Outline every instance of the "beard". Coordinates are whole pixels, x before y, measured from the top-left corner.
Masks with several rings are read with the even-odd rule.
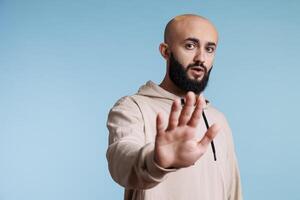
[[[191,91],[195,93],[195,94],[199,94],[203,92],[207,86],[209,79],[210,73],[212,69],[212,67],[208,72],[206,67],[201,63],[200,62],[196,62],[187,66],[186,69],[176,60],[172,52],[170,56],[169,73],[169,77],[171,80],[177,87],[186,92]],[[204,72],[204,74],[201,80],[194,80],[189,78],[187,72],[190,68],[195,67],[195,66],[199,66],[203,68]]]

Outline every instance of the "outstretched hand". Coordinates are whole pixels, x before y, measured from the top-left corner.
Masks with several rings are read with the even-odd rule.
[[[217,134],[220,128],[217,124],[212,125],[201,139],[197,138],[197,127],[202,115],[202,110],[205,103],[202,97],[196,97],[193,92],[188,92],[186,96],[186,102],[182,109],[180,103],[179,99],[175,100],[172,105],[167,128],[165,130],[163,124],[163,119],[160,113],[157,116],[156,127],[157,125],[157,133],[155,141],[154,158],[156,163],[160,166],[164,168],[181,168],[190,166],[194,164],[205,152],[210,143]]]

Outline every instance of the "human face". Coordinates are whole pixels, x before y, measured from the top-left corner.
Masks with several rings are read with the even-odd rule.
[[[199,82],[205,77],[205,72],[204,67],[208,72],[212,67],[214,58],[217,45],[218,36],[216,31],[212,24],[207,21],[195,18],[179,22],[172,27],[173,32],[168,42],[168,48],[170,52],[177,61],[184,67],[186,74],[187,78],[194,81]],[[170,73],[171,67],[170,63],[171,55],[168,60],[168,70]]]
[[[172,82],[179,88],[185,92],[192,91],[196,94],[199,94],[204,91],[207,85],[209,80],[209,76],[212,68],[208,71],[207,71],[206,67],[201,64],[198,63],[190,64],[186,69],[175,59],[173,54],[171,52],[170,58],[169,77]],[[204,72],[203,78],[199,81],[200,80],[195,80],[188,78],[187,73],[187,72],[190,68],[194,68],[199,66]]]

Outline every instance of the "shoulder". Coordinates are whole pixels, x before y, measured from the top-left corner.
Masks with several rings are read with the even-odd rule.
[[[217,120],[218,121],[226,121],[226,118],[224,113],[212,105],[210,104],[207,108],[207,110],[213,118]]]
[[[137,95],[132,95],[130,96],[125,96],[116,101],[116,102],[110,110],[110,112],[113,111],[117,110],[134,111],[138,111],[139,109],[139,107],[135,99],[135,96]]]
[[[133,97],[134,96],[125,96],[116,101],[116,102],[110,110],[109,113],[109,118],[117,114],[120,115],[130,116],[131,115],[139,115],[140,111],[138,106]]]
[[[138,102],[141,101],[149,101],[149,99],[151,98],[147,97],[137,94],[133,94],[135,95],[125,96],[123,97],[116,101],[116,102],[112,108],[113,109],[120,107],[121,107],[138,108]]]
[[[223,129],[224,130],[229,133],[231,134],[231,129],[229,125],[228,121],[225,114],[221,111],[212,105],[209,105],[207,109],[208,112],[210,117],[213,119],[214,123],[218,123]]]
[[[116,142],[118,140],[122,138],[127,138],[133,136],[137,137],[141,141],[143,141],[143,136],[139,133],[143,133],[144,121],[141,113],[138,106],[136,104],[132,98],[132,96],[126,96],[119,99],[110,110],[108,116],[107,120],[107,124],[106,124],[110,134],[109,135],[109,139],[110,143]]]
[[[124,96],[122,97],[116,101],[117,102],[113,105],[112,109],[119,106],[127,106],[134,105],[134,102],[132,96]]]

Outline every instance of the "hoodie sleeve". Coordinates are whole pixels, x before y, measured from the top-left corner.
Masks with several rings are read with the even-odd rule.
[[[224,115],[222,113],[223,123],[223,127],[227,134],[228,156],[227,154],[228,162],[227,161],[228,166],[228,174],[230,182],[229,181],[228,194],[228,200],[242,200],[242,189],[240,176],[238,164],[234,147],[233,137],[232,136],[232,132]]]
[[[108,118],[107,125],[109,132],[109,146],[106,155],[108,162],[110,172],[113,179],[118,183],[127,189],[145,189],[153,187],[162,181],[165,175],[174,170],[162,168],[155,163],[153,157],[154,143],[145,144],[144,123],[142,115],[137,104],[129,97],[124,97],[118,101],[110,111]]]

